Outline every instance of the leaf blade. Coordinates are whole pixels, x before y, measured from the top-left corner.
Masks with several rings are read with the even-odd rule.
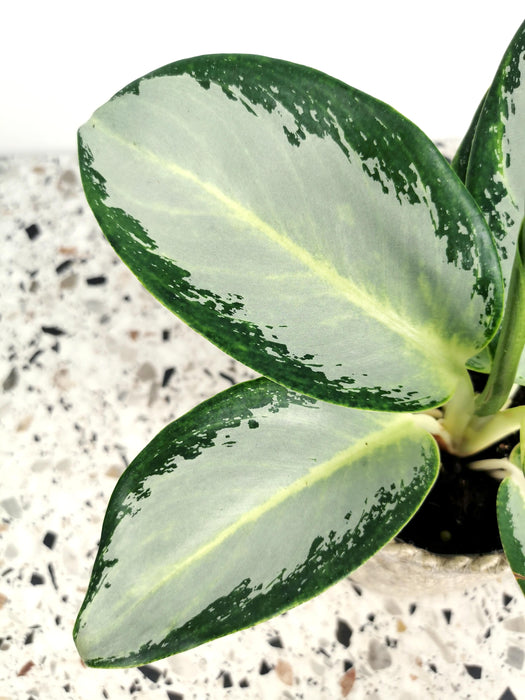
[[[525,21],[515,34],[504,55],[491,85],[476,115],[474,135],[468,133],[466,139],[471,141],[466,170],[466,184],[485,215],[496,242],[505,286],[508,291],[520,228],[525,212],[525,142],[523,135],[525,120]],[[525,384],[525,351],[522,355],[516,381]]]
[[[258,57],[214,56],[179,62],[145,77],[117,95],[80,130],[80,159],[86,195],[109,240],[146,287],[194,328],[235,357],[274,380],[321,399],[373,409],[414,410],[444,401],[453,392],[466,359],[486,344],[498,325],[499,280],[493,272],[494,250],[483,219],[436,149],[415,127],[381,103],[311,69]],[[407,152],[401,141],[414,141],[414,151]],[[358,124],[367,125],[368,137],[359,131]],[[399,148],[401,155],[392,159],[392,148]]]
[[[75,628],[76,643],[83,658],[93,666],[135,665],[171,654],[265,619],[320,592],[368,558],[402,527],[429,489],[437,474],[438,456],[434,439],[414,425],[409,417],[357,411],[311,400],[263,379],[237,386],[200,406],[158,435],[122,476],[109,505],[90,586]]]
[[[507,477],[502,482],[498,490],[497,503],[497,512],[499,529],[504,551],[516,580],[522,591],[525,595],[525,494],[523,486],[515,478]]]

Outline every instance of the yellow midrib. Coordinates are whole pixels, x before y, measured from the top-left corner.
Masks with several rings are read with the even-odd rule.
[[[430,328],[409,321],[396,312],[391,306],[388,299],[379,299],[371,295],[351,280],[339,274],[332,264],[315,257],[308,251],[277,230],[250,210],[228,195],[217,186],[203,180],[190,170],[182,167],[172,161],[165,160],[156,153],[123,138],[94,116],[90,122],[96,124],[108,137],[121,143],[124,147],[135,151],[148,160],[174,175],[192,183],[226,208],[234,218],[258,232],[277,245],[298,261],[315,276],[365,314],[404,339],[421,348],[426,356],[437,354],[435,350],[441,346],[441,339],[435,334],[429,337]]]
[[[168,574],[131,605],[125,605],[123,610],[119,615],[111,617],[111,627],[116,627],[121,619],[126,616],[146,599],[197,562],[203,559],[249,523],[256,521],[292,497],[322,481],[328,479],[341,469],[346,468],[366,454],[370,455],[371,449],[381,449],[396,440],[396,444],[416,429],[414,422],[409,414],[388,417],[389,425],[379,425],[378,428],[350,446],[334,455],[331,459],[310,469],[307,474],[294,481],[254,508],[223,529],[209,541],[201,546],[192,554],[170,568]],[[109,549],[106,553],[109,560],[113,556]]]

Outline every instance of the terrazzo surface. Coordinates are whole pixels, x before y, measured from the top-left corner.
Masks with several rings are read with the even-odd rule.
[[[317,598],[269,622],[146,667],[122,670],[86,669],[78,656],[70,633],[86,588],[106,505],[118,477],[135,455],[163,426],[205,398],[253,374],[188,329],[148,295],[112,252],[83,200],[74,155],[54,157],[16,156],[0,159],[0,234],[2,245],[0,272],[0,469],[0,700],[150,698],[154,700],[260,699],[277,700],[335,700],[346,698],[417,700],[421,698],[507,700],[525,698],[525,602],[511,576],[463,591],[398,600],[344,581]]]

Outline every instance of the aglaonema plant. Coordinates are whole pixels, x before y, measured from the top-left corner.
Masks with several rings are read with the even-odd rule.
[[[420,129],[384,103],[313,69],[273,59],[247,55],[210,55],[179,61],[148,74],[120,91],[79,130],[80,169],[87,199],[111,245],[149,291],[190,326],[262,376],[218,394],[163,429],[122,474],[109,503],[91,579],[73,634],[85,663],[97,667],[134,666],[173,654],[271,617],[314,596],[354,570],[392,539],[418,510],[438,476],[441,452],[471,459],[473,469],[487,469],[502,478],[496,507],[504,550],[520,586],[525,589],[525,481],[523,473],[525,406],[510,406],[516,385],[525,385],[525,22],[514,37],[451,167]],[[480,459],[477,453],[515,433],[516,448],[506,459]],[[474,390],[473,374],[488,378],[482,391]]]

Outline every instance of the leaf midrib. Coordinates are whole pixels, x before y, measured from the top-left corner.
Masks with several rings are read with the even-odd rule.
[[[389,415],[387,425],[381,425],[375,430],[336,454],[330,459],[310,469],[307,473],[247,512],[217,534],[209,541],[199,547],[196,551],[171,567],[168,573],[143,595],[136,599],[132,605],[126,604],[125,600],[121,600],[121,605],[125,607],[120,614],[111,616],[112,627],[117,627],[121,620],[129,615],[148,598],[167,585],[176,577],[186,571],[196,562],[203,559],[248,524],[256,521],[292,497],[324,480],[328,479],[341,469],[349,467],[365,455],[370,455],[371,450],[377,450],[392,444],[395,438],[396,443],[407,437],[415,437],[419,432],[423,438],[423,432],[415,424],[411,414],[404,414],[394,417]]]
[[[391,306],[388,299],[379,299],[371,295],[348,278],[344,277],[329,263],[318,258],[267,223],[252,211],[228,195],[212,183],[204,181],[195,173],[171,161],[166,160],[153,151],[123,138],[94,115],[89,123],[97,125],[110,138],[174,175],[192,183],[226,208],[235,219],[246,224],[284,250],[294,259],[298,261],[314,275],[348,302],[361,310],[368,317],[377,321],[383,326],[418,348],[427,358],[440,358],[439,364],[443,365],[443,358],[451,355],[452,349],[449,345],[444,346],[443,339],[433,331],[432,325],[416,324],[399,315]],[[463,362],[473,351],[469,351],[462,360]],[[169,207],[164,207],[167,212],[174,211]],[[153,207],[149,202],[145,206]]]

